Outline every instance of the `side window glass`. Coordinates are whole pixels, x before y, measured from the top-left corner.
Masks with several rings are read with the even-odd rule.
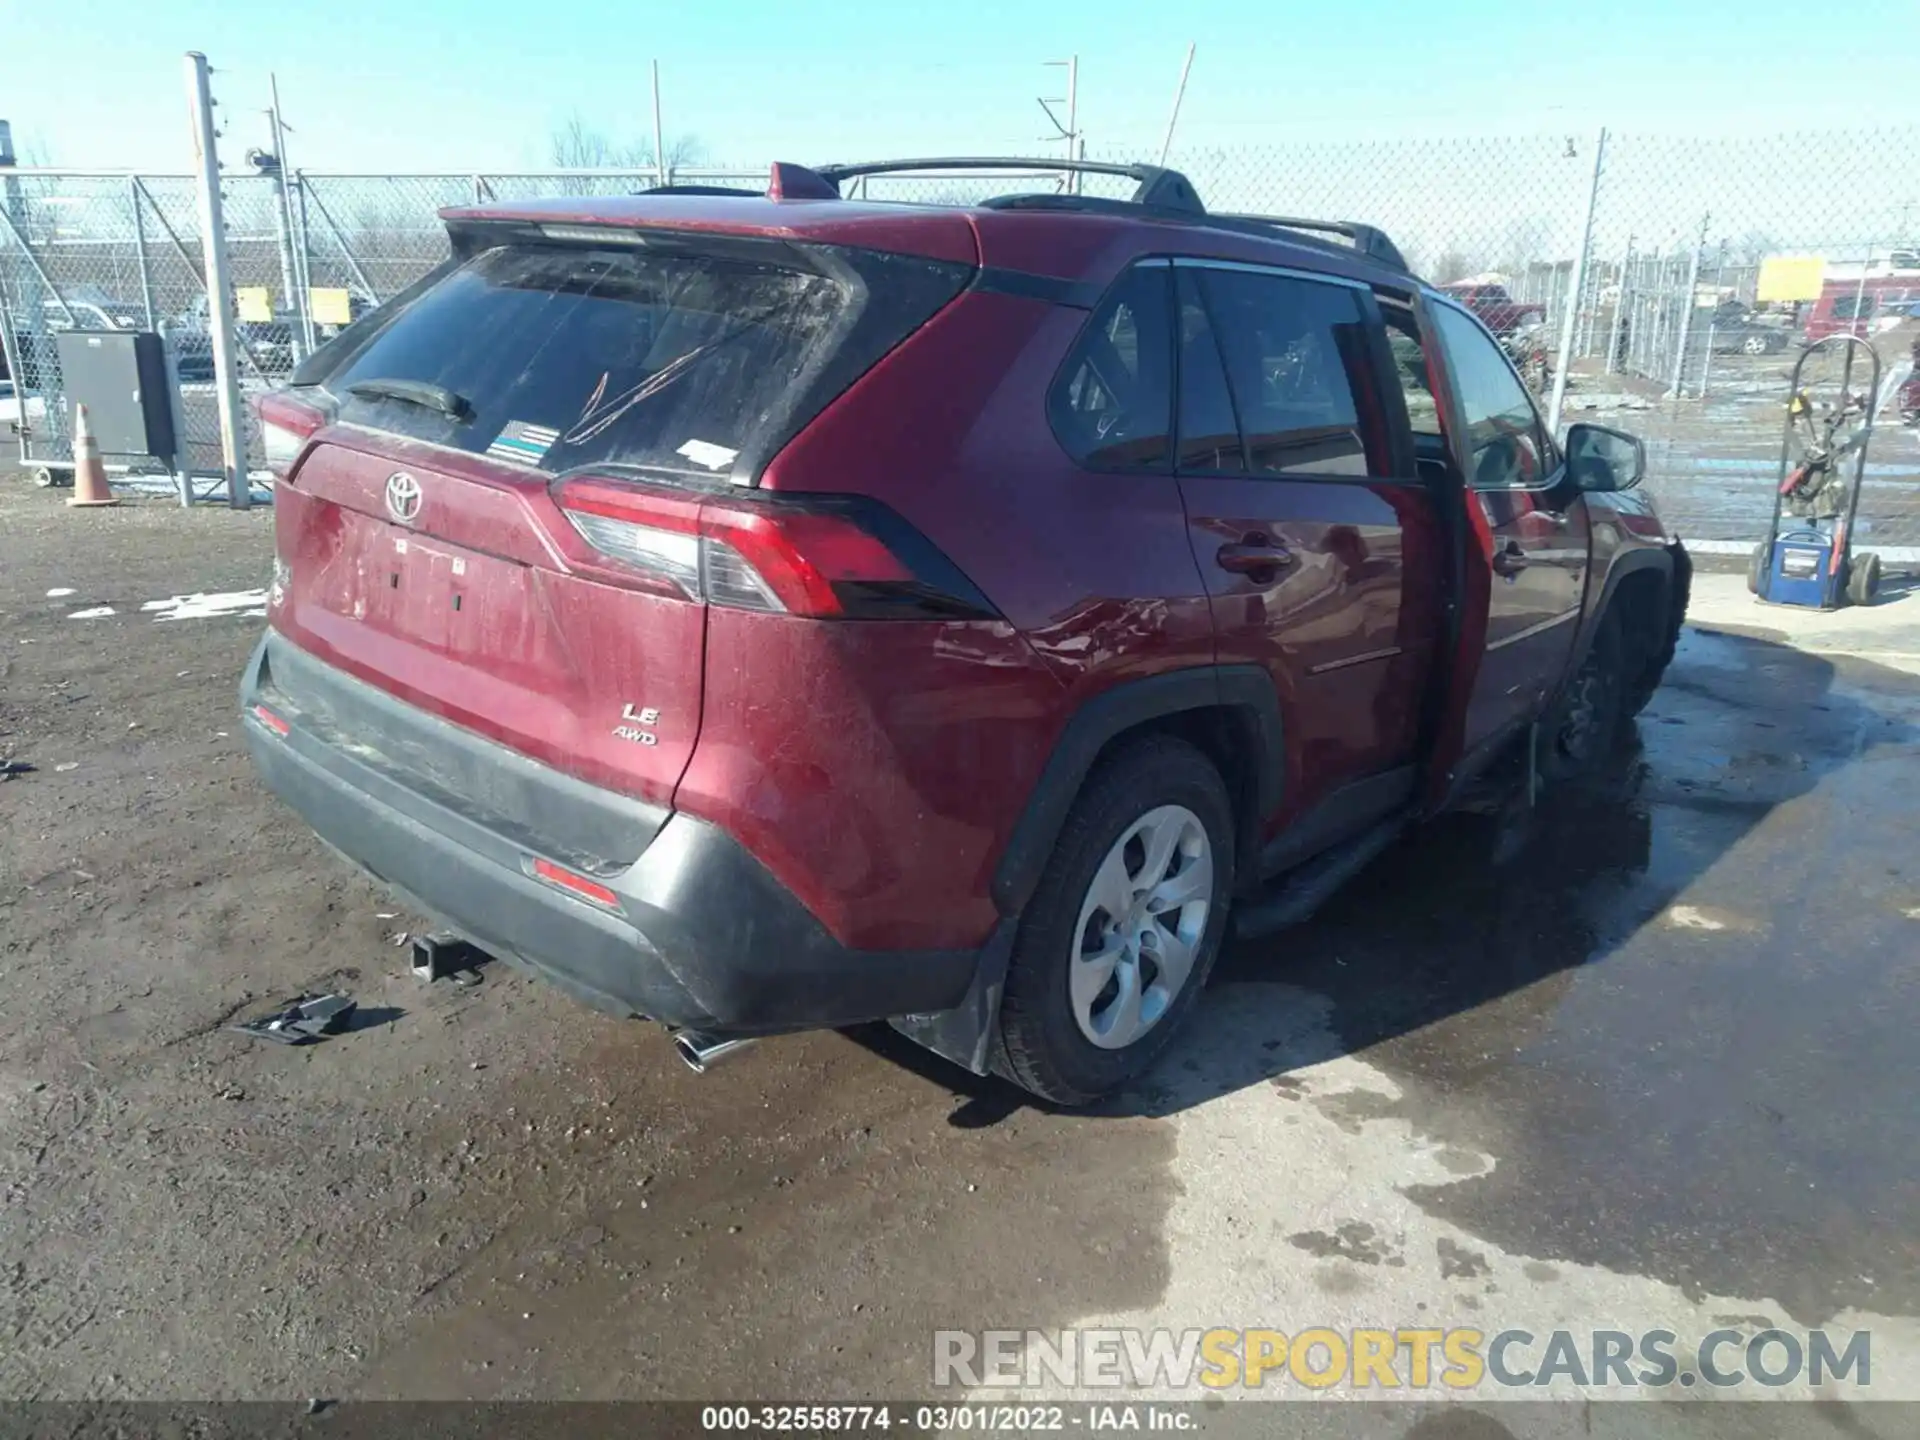
[[[1255,473],[1359,477],[1391,475],[1391,466],[1384,452],[1370,458],[1360,416],[1381,414],[1371,384],[1365,320],[1358,296],[1348,287],[1255,272],[1202,269],[1201,285],[1214,321],[1244,439],[1248,469]],[[1384,436],[1374,449],[1385,451]]]
[[[1200,290],[1196,271],[1182,268],[1177,271],[1177,298],[1179,317],[1179,466],[1186,472],[1243,473],[1245,469],[1240,432],[1215,335]]]
[[[1056,437],[1077,462],[1094,469],[1165,471],[1170,459],[1170,426],[1172,405],[1169,270],[1162,265],[1134,267],[1119,283],[1089,321],[1049,395],[1049,413]]]
[[[1401,388],[1411,429],[1416,437],[1439,438],[1444,434],[1437,401],[1431,389],[1428,357],[1421,344],[1416,324],[1410,313],[1395,306],[1382,306],[1394,371]]]
[[[1495,341],[1471,318],[1448,305],[1434,304],[1430,311],[1447,355],[1467,433],[1465,438],[1469,459],[1468,484],[1481,489],[1525,488],[1545,482],[1550,454],[1533,401]]]

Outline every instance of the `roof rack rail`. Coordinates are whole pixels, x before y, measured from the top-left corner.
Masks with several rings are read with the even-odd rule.
[[[1379,228],[1364,223],[1226,212],[1210,217],[1215,219],[1248,222],[1271,227],[1305,232],[1311,235],[1332,234],[1344,237],[1362,254],[1398,270],[1411,272],[1398,246]]]
[[[761,198],[765,191],[718,185],[673,183],[653,186],[633,193],[643,196],[664,195],[699,196],[725,196]]]
[[[925,170],[1035,171],[1111,175],[1134,180],[1137,187],[1127,203],[1194,216],[1207,213],[1190,181],[1180,172],[1150,165],[1021,157],[932,157],[923,158],[812,167],[817,175],[837,188],[843,180],[866,176]]]

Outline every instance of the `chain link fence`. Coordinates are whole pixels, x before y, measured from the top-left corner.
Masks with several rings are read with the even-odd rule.
[[[1738,139],[1621,134],[1545,135],[1176,150],[1168,162],[1188,175],[1211,210],[1367,221],[1391,234],[1417,274],[1457,292],[1546,377],[1566,349],[1564,416],[1620,424],[1648,441],[1651,490],[1679,531],[1707,549],[1743,550],[1758,538],[1771,511],[1790,372],[1806,340],[1837,328],[1866,334],[1887,366],[1861,510],[1861,543],[1920,560],[1920,430],[1901,425],[1901,395],[1920,321],[1920,128]],[[219,449],[193,178],[18,171],[0,180],[0,334],[25,373],[0,412],[26,422],[28,458],[66,458],[69,422],[51,345],[60,328],[165,328],[181,381],[181,419],[191,465],[217,465]],[[630,195],[660,182],[654,169],[409,175],[289,174],[250,176],[225,176],[227,245],[236,291],[253,291],[252,315],[238,325],[242,390],[276,383],[326,331],[302,297],[330,291],[354,313],[393,296],[447,255],[439,208],[537,197]],[[851,198],[959,206],[1018,190],[1125,196],[1132,182],[1102,175],[1067,176],[1038,159],[1029,172],[865,176],[846,183]],[[1826,267],[1817,294],[1789,303],[1762,295],[1763,262],[1781,256],[1820,257]],[[763,189],[766,166],[674,169],[674,183]]]

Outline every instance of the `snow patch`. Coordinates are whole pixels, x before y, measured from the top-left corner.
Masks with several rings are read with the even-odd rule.
[[[71,612],[67,618],[78,620],[112,617],[116,612],[112,606],[102,606]]]
[[[233,592],[195,593],[146,602],[141,607],[142,613],[151,613],[156,621],[209,618],[233,615],[265,616],[266,592],[263,588]]]

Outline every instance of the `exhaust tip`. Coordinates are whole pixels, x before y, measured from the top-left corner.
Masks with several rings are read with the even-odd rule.
[[[674,1047],[680,1059],[696,1074],[705,1074],[716,1065],[750,1047],[755,1041],[750,1037],[726,1037],[690,1030],[679,1030],[673,1036]]]

